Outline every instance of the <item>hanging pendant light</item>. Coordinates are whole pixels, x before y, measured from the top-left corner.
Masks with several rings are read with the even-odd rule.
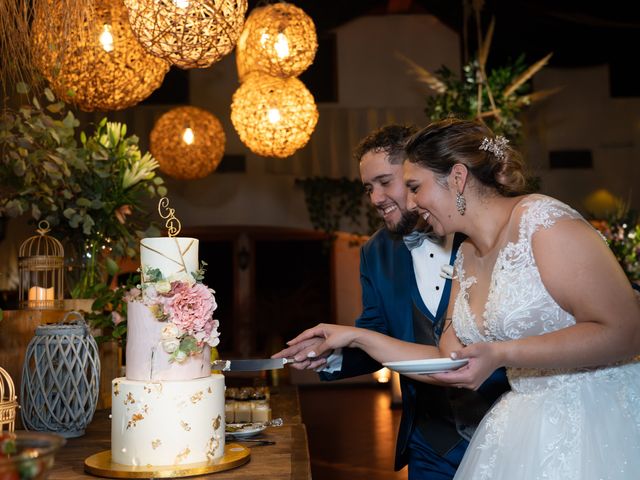
[[[247,73],[254,71],[260,71],[278,77],[285,78],[299,75],[309,67],[313,62],[317,48],[317,36],[315,26],[311,18],[301,9],[292,4],[284,3],[277,3],[263,7],[255,8],[248,17],[237,50],[237,62],[238,72],[241,82]]]
[[[129,18],[132,29],[139,42],[151,53],[181,68],[205,68],[218,61],[233,50],[244,25],[244,19],[248,5],[247,0],[124,0],[129,13]]]
[[[57,97],[86,111],[103,110],[118,110],[133,106],[147,97],[160,86],[169,67],[168,63],[147,53],[136,40],[129,25],[126,10],[121,0],[102,0],[85,12],[84,18],[68,26],[61,7],[62,0],[52,0],[52,4],[59,3],[58,8],[36,10],[34,15],[32,48],[35,61]],[[64,31],[66,39],[61,47],[61,37]]]
[[[160,170],[168,175],[178,179],[190,180],[205,177],[214,171],[220,162],[224,153],[226,137],[220,121],[212,114],[205,110],[191,106],[186,106],[172,109],[161,116],[154,126],[150,134],[150,151],[158,162]]]
[[[233,96],[231,108],[231,120],[243,143],[255,153],[268,157],[286,158],[305,145],[308,141],[317,123],[318,113],[313,97],[301,81],[295,77],[283,79],[257,72],[249,74]]]

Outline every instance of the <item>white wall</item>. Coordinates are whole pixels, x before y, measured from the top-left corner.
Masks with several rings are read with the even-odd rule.
[[[560,92],[533,107],[527,115],[527,157],[536,174],[541,176],[543,192],[565,201],[584,213],[584,198],[602,187],[626,201],[630,195],[632,206],[636,209],[640,208],[640,98],[611,98],[609,92],[608,67],[603,65],[594,67],[565,69],[546,67],[534,77],[535,90],[557,87],[563,87]],[[548,166],[548,154],[550,150],[591,150],[593,155],[593,169],[575,169],[551,170]]]

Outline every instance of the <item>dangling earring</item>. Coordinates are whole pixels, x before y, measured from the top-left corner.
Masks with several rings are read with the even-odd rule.
[[[466,208],[466,200],[461,192],[457,192],[456,195],[456,207],[458,211],[461,216],[465,214]]]

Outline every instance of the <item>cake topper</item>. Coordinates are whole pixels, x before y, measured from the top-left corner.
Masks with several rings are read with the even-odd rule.
[[[179,220],[175,216],[175,209],[168,207],[169,203],[169,199],[166,197],[162,197],[158,203],[158,212],[161,218],[166,219],[165,225],[169,237],[174,237],[178,235],[181,229],[181,224]]]

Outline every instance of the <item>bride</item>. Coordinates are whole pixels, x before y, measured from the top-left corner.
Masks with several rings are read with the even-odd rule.
[[[430,383],[476,389],[497,368],[506,367],[512,390],[501,397],[476,430],[455,479],[556,479],[560,480],[635,479],[640,475],[640,363],[633,358],[640,353],[640,302],[604,240],[575,210],[553,198],[537,194],[526,195],[522,161],[503,137],[496,137],[484,124],[451,119],[429,125],[408,141],[404,175],[409,192],[408,207],[418,210],[438,235],[461,232],[467,235],[456,260],[450,309],[439,348],[407,343],[365,329],[323,324],[308,330],[289,342],[289,347],[274,356],[294,355],[304,368],[321,367],[327,352],[343,346],[360,347],[379,362],[444,357],[468,359],[468,364],[456,371],[412,377]]]

